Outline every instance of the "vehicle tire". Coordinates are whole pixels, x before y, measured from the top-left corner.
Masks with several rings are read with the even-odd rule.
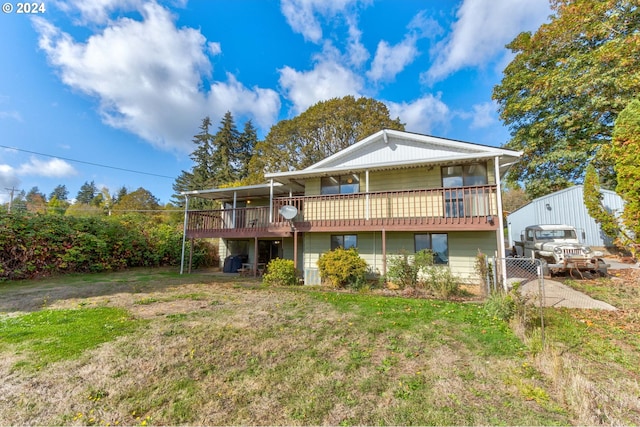
[[[551,273],[546,260],[542,259],[540,259],[541,264],[540,264],[543,277],[551,277]]]
[[[598,274],[602,277],[608,277],[608,270],[606,264],[603,260],[599,259],[597,261],[597,270]]]

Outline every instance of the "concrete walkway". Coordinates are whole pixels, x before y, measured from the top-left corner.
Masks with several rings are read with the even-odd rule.
[[[594,299],[583,293],[575,290],[557,281],[544,278],[544,306],[549,307],[563,307],[585,309],[617,310],[617,308],[607,303]],[[531,297],[535,304],[539,305],[539,298],[540,292],[538,280],[533,280],[524,284],[520,289],[523,294]]]

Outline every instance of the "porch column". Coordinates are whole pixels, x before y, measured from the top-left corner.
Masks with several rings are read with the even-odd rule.
[[[365,211],[365,219],[368,220],[370,219],[370,206],[369,185],[369,170],[365,170],[365,190],[366,194]]]
[[[273,179],[270,179],[270,189],[269,208],[269,223],[272,223],[273,221],[273,183],[274,183]]]
[[[233,227],[231,228],[236,228],[236,207],[237,195],[236,191],[234,191],[233,196],[233,202],[232,221]]]
[[[184,260],[185,252],[186,234],[188,219],[188,205],[189,200],[188,195],[185,195],[185,210],[183,228],[182,250],[181,255],[181,260],[180,273],[182,276],[184,269]]]
[[[494,159],[494,170],[496,185],[496,193],[498,225],[497,235],[498,245],[498,257],[502,259],[501,273],[503,284],[506,291],[507,282],[506,271],[505,252],[504,237],[505,239],[504,230],[504,225],[501,192],[501,183],[499,163],[499,158],[497,155]]]

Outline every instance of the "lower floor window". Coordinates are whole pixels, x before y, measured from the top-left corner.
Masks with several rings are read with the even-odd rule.
[[[357,247],[357,235],[331,235],[331,250],[334,250],[340,247],[344,249],[355,248]]]
[[[423,250],[431,250],[434,255],[434,263],[444,265],[448,264],[448,234],[432,233],[425,233],[423,234],[415,234],[414,237],[415,251],[417,252]]]

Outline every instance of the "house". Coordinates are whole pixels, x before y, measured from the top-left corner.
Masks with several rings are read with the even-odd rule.
[[[271,259],[278,257],[294,260],[297,268],[303,275],[305,284],[320,284],[317,262],[321,254],[340,246],[346,248],[354,246],[376,274],[386,274],[388,257],[404,251],[414,252],[424,249],[433,249],[437,263],[447,265],[453,273],[464,279],[475,281],[474,265],[478,250],[488,254],[504,254],[504,236],[500,190],[502,178],[507,170],[521,156],[520,152],[406,132],[391,130],[382,130],[305,169],[265,174],[268,183],[241,187],[212,189],[186,192],[185,223],[185,237],[189,239],[219,237],[221,260],[233,255],[247,258],[247,267],[256,272]],[[222,209],[202,211],[188,209],[189,197],[202,197],[219,201]]]
[[[584,244],[594,247],[613,247],[613,241],[603,233],[600,227],[588,213],[584,201],[582,185],[576,185],[538,198],[507,215],[507,224],[509,245],[513,245],[515,240],[519,240],[521,234],[527,226],[539,224],[564,224],[574,226],[578,232],[579,236]],[[623,209],[623,199],[613,191],[601,190],[604,208],[615,214],[620,214]]]

